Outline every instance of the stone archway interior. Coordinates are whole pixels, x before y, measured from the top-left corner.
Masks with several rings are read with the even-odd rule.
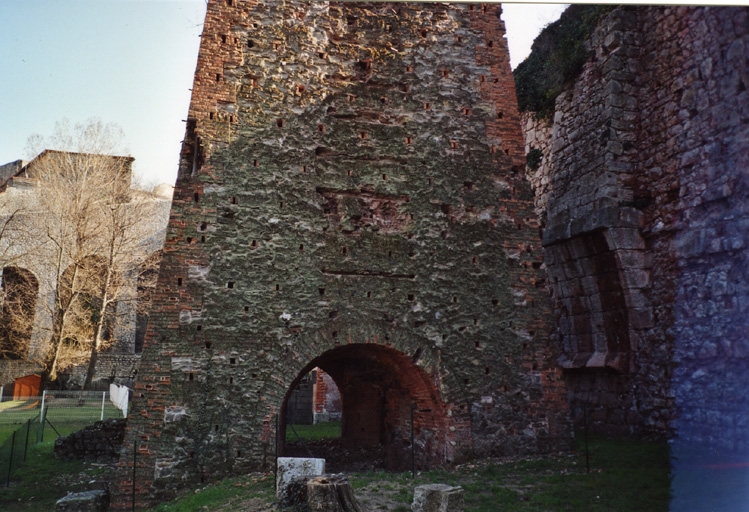
[[[390,470],[405,470],[411,467],[412,458],[411,441],[413,424],[413,461],[417,469],[436,466],[444,463],[446,418],[437,388],[428,374],[413,362],[410,357],[394,349],[374,344],[351,344],[327,351],[309,364],[292,383],[290,390],[314,367],[318,367],[331,376],[340,392],[342,404],[342,420],[340,446],[342,450],[363,449],[372,456],[379,457],[381,466]],[[289,390],[284,405],[284,410],[291,394]],[[282,429],[287,422],[281,421]],[[286,433],[281,432],[281,440]]]

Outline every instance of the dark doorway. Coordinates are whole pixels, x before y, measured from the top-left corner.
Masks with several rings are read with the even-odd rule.
[[[328,472],[375,469],[408,470],[413,465],[418,469],[442,465],[442,456],[445,440],[446,418],[437,389],[429,375],[420,367],[413,363],[412,358],[392,348],[373,344],[351,344],[330,350],[309,363],[292,383],[284,401],[279,429],[279,448],[282,456],[325,457]],[[288,406],[298,385],[317,366],[330,376],[339,390],[342,405],[340,438],[323,442],[287,442]]]
[[[0,322],[0,359],[26,359],[28,355],[33,329],[38,293],[38,281],[33,273],[22,268],[14,267],[5,267],[2,271],[2,310]]]

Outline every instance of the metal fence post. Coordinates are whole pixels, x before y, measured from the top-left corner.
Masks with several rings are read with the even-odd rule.
[[[278,461],[280,436],[279,427],[279,415],[280,414],[276,413],[275,418],[275,450],[274,457],[275,461],[274,466],[274,487],[276,494],[278,491]]]
[[[411,442],[411,460],[412,478],[415,478],[415,448],[414,443],[415,445],[414,432],[414,414],[415,404],[411,404],[410,412],[411,426],[410,438]]]
[[[106,395],[106,391],[104,391],[102,397],[101,416],[101,421],[105,420],[104,419],[104,414]]]
[[[588,431],[587,412],[587,408],[586,404],[583,404],[584,422],[584,441],[585,445],[586,465],[586,473],[590,472],[589,448],[588,445]]]
[[[42,411],[40,415],[41,420],[41,424],[40,433],[38,439],[38,443],[40,443],[44,441],[44,435],[46,419],[46,412],[44,408],[45,407],[42,407]]]
[[[24,455],[23,461],[26,462],[27,458],[28,443],[29,437],[30,432],[31,418],[27,420],[27,429],[25,442]]]
[[[13,456],[15,445],[15,439],[16,433],[15,430],[12,434],[11,447],[9,461],[8,473],[7,480],[7,487],[11,486],[10,485],[10,481],[13,465]]]
[[[136,472],[137,450],[137,439],[133,441],[133,462],[132,485],[132,511],[135,511],[136,501],[135,503],[136,497]]]
[[[44,421],[45,404],[47,391],[43,391],[41,406],[41,412],[40,416],[41,420],[40,421],[43,427]]]

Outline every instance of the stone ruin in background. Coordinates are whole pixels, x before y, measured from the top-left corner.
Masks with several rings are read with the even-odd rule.
[[[602,432],[676,437],[675,446],[687,451],[698,445],[735,458],[748,452],[745,390],[749,382],[747,306],[747,211],[749,40],[746,8],[628,7],[610,12],[590,38],[591,54],[579,77],[558,97],[552,124],[524,117],[526,150],[539,149],[543,156],[528,185],[514,89],[498,5],[295,3],[284,5],[222,0],[209,3],[155,311],[151,322],[126,445],[137,444],[136,485],[141,505],[207,478],[269,466],[284,450],[285,410],[290,391],[316,366],[334,378],[343,403],[343,446],[378,446],[384,466],[397,468],[410,458],[412,423],[417,467],[446,465],[474,455],[540,452],[569,446],[566,393],[576,422],[588,411],[591,427]],[[132,454],[122,458],[116,507],[130,507],[124,496],[132,486]]]
[[[525,155],[499,4],[287,3],[215,0],[208,5],[164,255],[120,464],[114,508],[130,508],[134,446],[138,506],[174,495],[176,489],[234,473],[272,467],[277,453],[284,454],[286,400],[294,386],[316,366],[332,377],[340,391],[343,409],[341,446],[373,447],[383,467],[398,469],[410,466],[412,425],[415,466],[431,469],[481,455],[536,453],[568,448],[571,441],[564,388],[549,335],[553,326],[541,256],[539,225],[533,210],[533,193],[524,174]]]

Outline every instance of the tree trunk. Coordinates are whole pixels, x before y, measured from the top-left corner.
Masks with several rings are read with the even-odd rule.
[[[92,382],[95,371],[98,358],[97,344],[94,340],[92,347],[87,369],[85,380],[83,386],[83,390],[88,390]]]
[[[366,512],[366,509],[360,505],[355,496],[352,488],[346,477],[341,475],[324,475],[322,476],[310,478],[307,482],[307,503],[311,511],[316,512]]]
[[[70,295],[65,306],[62,303],[61,292],[60,288],[63,274],[62,266],[63,256],[63,249],[59,246],[57,257],[57,272],[55,284],[55,292],[54,306],[57,312],[61,314],[59,326],[53,324],[53,331],[50,340],[52,355],[45,361],[42,382],[46,383],[53,382],[57,379],[57,365],[61,350],[67,314],[75,295],[75,288],[78,275],[78,267],[76,263],[71,284]],[[53,315],[53,322],[57,321]]]
[[[103,332],[104,324],[106,320],[106,311],[108,306],[109,296],[107,292],[109,287],[110,279],[109,273],[108,273],[105,285],[105,290],[102,299],[102,305],[99,312],[97,324],[95,328],[95,334],[92,342],[91,353],[88,364],[85,380],[82,388],[85,390],[89,389],[94,377],[98,355],[98,351],[102,341],[101,339]]]

